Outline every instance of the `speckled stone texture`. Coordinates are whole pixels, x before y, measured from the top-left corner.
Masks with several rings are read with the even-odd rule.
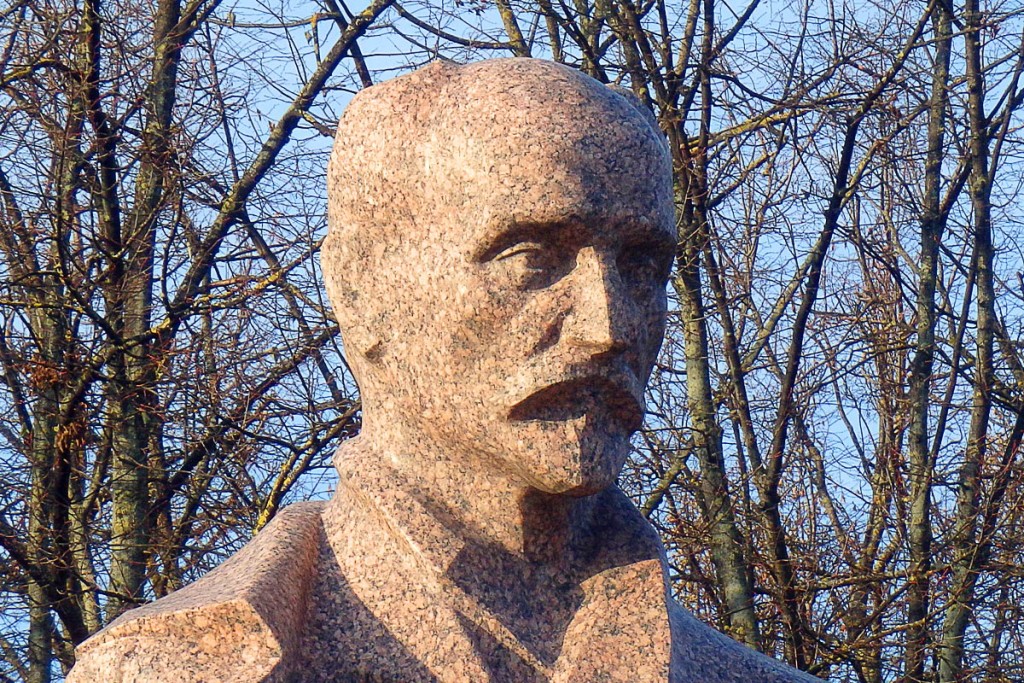
[[[676,244],[669,151],[654,119],[630,97],[563,66],[530,59],[501,59],[460,66],[440,62],[359,93],[343,115],[328,171],[330,230],[321,255],[326,282],[363,400],[363,431],[338,451],[339,489],[330,503],[291,506],[223,567],[169,597],[128,613],[81,646],[69,683],[286,681],[324,683],[367,681],[777,683],[817,680],[749,650],[695,620],[671,599],[664,551],[653,529],[614,484],[644,413],[643,392],[664,334],[665,288]]]

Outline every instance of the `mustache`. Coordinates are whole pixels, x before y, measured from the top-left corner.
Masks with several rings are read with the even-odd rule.
[[[645,411],[644,388],[637,376],[622,360],[616,362],[598,363],[592,362],[570,366],[559,372],[550,373],[535,379],[531,386],[542,388],[530,391],[514,403],[508,414],[509,419],[514,421],[535,420],[565,420],[581,417],[595,404],[603,405],[632,432],[641,427]]]

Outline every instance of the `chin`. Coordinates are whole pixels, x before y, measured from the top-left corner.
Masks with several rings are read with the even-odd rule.
[[[583,497],[597,494],[614,485],[629,453],[629,442],[619,443],[602,443],[600,449],[587,448],[587,444],[575,444],[571,447],[549,451],[551,458],[544,464],[548,467],[538,467],[529,479],[534,488],[549,494],[576,497]]]
[[[617,420],[596,420],[586,414],[575,418],[556,420],[535,420],[512,422],[509,430],[500,432],[494,443],[515,445],[509,449],[500,449],[492,453],[507,473],[514,475],[529,487],[548,494],[581,497],[597,494],[615,484],[618,476],[630,452],[630,441],[633,431]]]

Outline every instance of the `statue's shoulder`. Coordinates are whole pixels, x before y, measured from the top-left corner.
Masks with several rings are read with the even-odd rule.
[[[665,602],[658,605],[667,605],[671,638],[670,683],[822,683],[819,679],[799,671],[743,645],[698,620],[668,595],[664,572],[659,579],[665,593]],[[621,490],[611,487],[599,496],[596,515],[598,525],[593,534],[601,540],[600,552],[594,555],[594,565],[604,568],[626,567],[633,563],[639,567],[645,560],[658,559],[662,567],[666,566],[665,550],[655,529]],[[631,585],[638,586],[645,573],[631,575]]]
[[[289,666],[294,660],[307,610],[308,597],[323,536],[321,517],[322,503],[298,503],[285,508],[239,552],[199,580],[159,600],[127,612],[76,648],[77,663],[67,678],[68,683],[185,683],[215,680],[225,683],[288,681]]]
[[[701,622],[672,600],[669,611],[673,635],[672,658],[672,683],[821,683],[821,679],[797,670],[741,644]]]

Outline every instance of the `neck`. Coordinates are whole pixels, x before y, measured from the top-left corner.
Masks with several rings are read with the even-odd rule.
[[[369,468],[382,467],[392,470],[392,476],[385,472],[381,476],[395,479],[382,485],[404,486],[429,513],[468,546],[493,549],[533,564],[546,565],[556,571],[569,571],[581,539],[587,538],[596,496],[578,497],[543,493],[473,453],[465,453],[432,442],[421,434],[410,434],[391,423],[385,431],[375,424],[364,422],[363,432],[346,450],[338,465],[343,477]]]

